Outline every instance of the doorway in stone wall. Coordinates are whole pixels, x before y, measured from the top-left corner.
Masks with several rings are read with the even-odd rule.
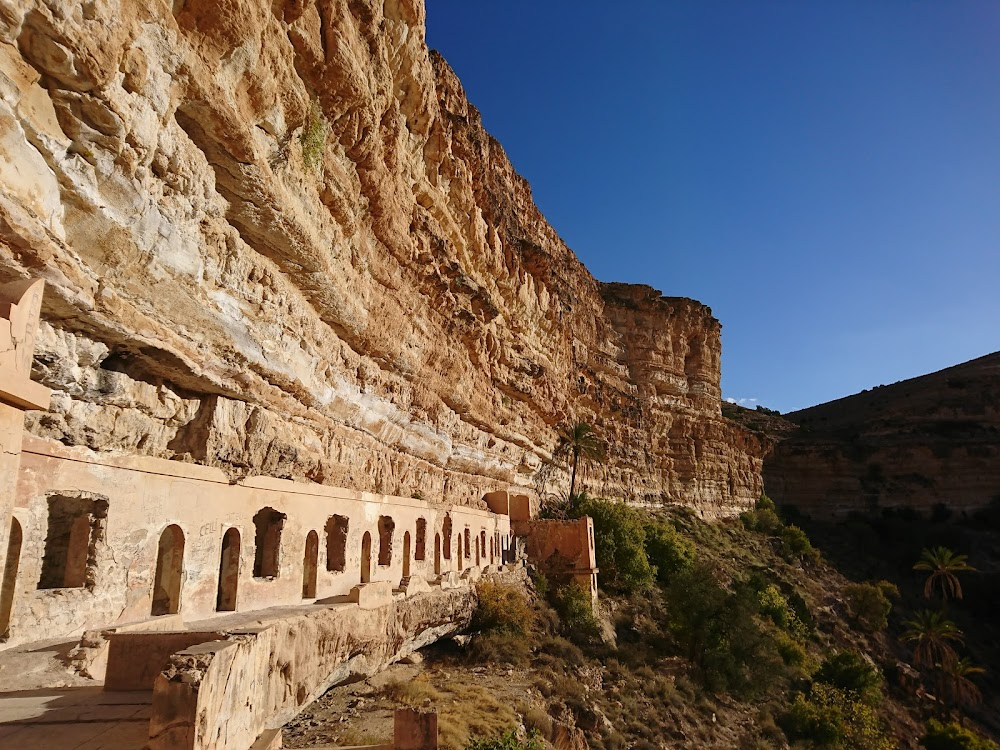
[[[10,634],[10,624],[20,556],[23,538],[21,526],[17,519],[11,517],[11,524],[9,532],[3,579],[0,585],[0,641],[8,638]]]
[[[457,534],[457,547],[456,551],[457,555],[457,569],[460,573],[463,569],[463,538],[461,534]]]
[[[183,570],[184,534],[178,525],[169,525],[162,533],[159,541],[151,610],[153,616],[175,614],[180,611]]]
[[[365,531],[362,541],[361,562],[361,583],[368,583],[371,579],[371,556],[372,538],[370,532]]]
[[[440,534],[435,534],[434,565],[434,571],[435,575],[441,575],[441,539]]]
[[[95,589],[98,573],[98,551],[104,538],[108,509],[108,499],[88,493],[55,494],[48,497],[47,527],[41,573],[37,585],[38,589],[77,588]]]
[[[442,551],[443,559],[447,560],[451,560],[452,550],[452,521],[450,515],[446,512],[442,528],[443,538],[443,546]]]
[[[216,611],[235,611],[237,607],[237,598],[239,578],[239,567],[241,547],[241,538],[238,528],[229,528],[224,535],[221,549]]]
[[[317,532],[313,530],[306,536],[303,566],[302,599],[316,599],[318,567],[318,559],[319,541]]]
[[[411,539],[410,532],[406,531],[404,534],[403,547],[402,577],[407,579],[410,575]]]

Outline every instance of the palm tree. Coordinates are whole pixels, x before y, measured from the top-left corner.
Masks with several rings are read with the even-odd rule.
[[[945,702],[957,706],[971,706],[981,702],[982,696],[980,689],[971,679],[972,675],[984,674],[986,670],[973,664],[968,658],[964,657],[949,664],[942,665],[938,675],[940,695]]]
[[[574,496],[578,463],[580,458],[603,460],[604,454],[600,439],[589,424],[582,422],[578,422],[563,429],[560,433],[555,453],[556,455],[569,458],[572,464],[571,481],[569,492],[569,499],[571,503]]]
[[[923,548],[920,561],[913,566],[913,570],[926,571],[930,572],[924,587],[924,596],[928,599],[932,598],[935,587],[939,588],[943,602],[949,598],[962,599],[962,589],[956,573],[973,571],[977,570],[967,563],[968,556],[963,554],[957,554],[942,545],[931,549]]]
[[[901,641],[914,643],[914,662],[918,665],[929,667],[940,665],[947,667],[959,660],[950,642],[963,643],[963,635],[960,629],[940,612],[929,610],[923,610],[916,613],[913,619],[905,622],[906,629],[900,637]]]

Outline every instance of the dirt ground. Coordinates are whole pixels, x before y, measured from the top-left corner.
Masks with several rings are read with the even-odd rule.
[[[470,737],[493,737],[511,729],[523,728],[525,714],[537,713],[546,702],[533,683],[534,672],[503,667],[463,666],[456,660],[453,647],[440,644],[426,648],[417,658],[423,660],[418,664],[397,664],[366,680],[333,688],[283,728],[283,743],[286,748],[305,748],[327,745],[345,746],[391,742],[394,707],[404,705],[438,709],[441,747],[446,750],[463,750]]]

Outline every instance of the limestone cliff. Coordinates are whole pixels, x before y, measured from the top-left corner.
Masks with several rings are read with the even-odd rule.
[[[763,443],[719,415],[720,326],[707,308],[690,300],[663,298],[651,288],[599,284],[543,218],[497,142],[487,134],[452,70],[426,46],[421,0],[0,0],[0,279],[41,275],[48,283],[34,376],[54,390],[52,411],[29,417],[30,431],[68,443],[212,464],[236,474],[259,473],[454,502],[474,502],[485,490],[513,485],[544,491],[540,469],[563,421],[590,420],[608,440],[609,461],[586,476],[590,488],[645,499],[671,498],[722,513],[758,495]]]
[[[843,516],[852,511],[877,512],[886,508],[912,508],[927,516],[938,503],[957,511],[973,512],[1000,498],[1000,352],[934,373],[888,385],[787,415],[800,428],[777,446],[765,463],[765,489],[776,502],[792,504],[813,515],[821,517]]]

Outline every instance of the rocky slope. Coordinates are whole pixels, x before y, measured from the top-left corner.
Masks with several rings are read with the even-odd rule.
[[[777,446],[764,465],[766,491],[778,504],[789,503],[817,517],[840,517],[852,511],[874,511],[884,508],[912,507],[927,516],[938,503],[966,513],[983,508],[1000,496],[1000,353],[995,353],[938,372],[874,389],[784,416],[800,428]]]
[[[473,502],[487,489],[517,485],[544,493],[543,466],[563,421],[588,420],[608,439],[609,461],[586,476],[591,490],[693,503],[712,513],[725,512],[759,495],[763,442],[719,415],[719,324],[704,305],[641,287],[599,284],[547,224],[498,143],[487,134],[452,70],[426,46],[421,0],[182,0],[152,3],[122,0],[0,0],[0,279],[39,275],[48,281],[34,375],[55,391],[51,413],[30,415],[29,430],[64,442],[213,464],[237,474],[260,473],[454,502]]]

